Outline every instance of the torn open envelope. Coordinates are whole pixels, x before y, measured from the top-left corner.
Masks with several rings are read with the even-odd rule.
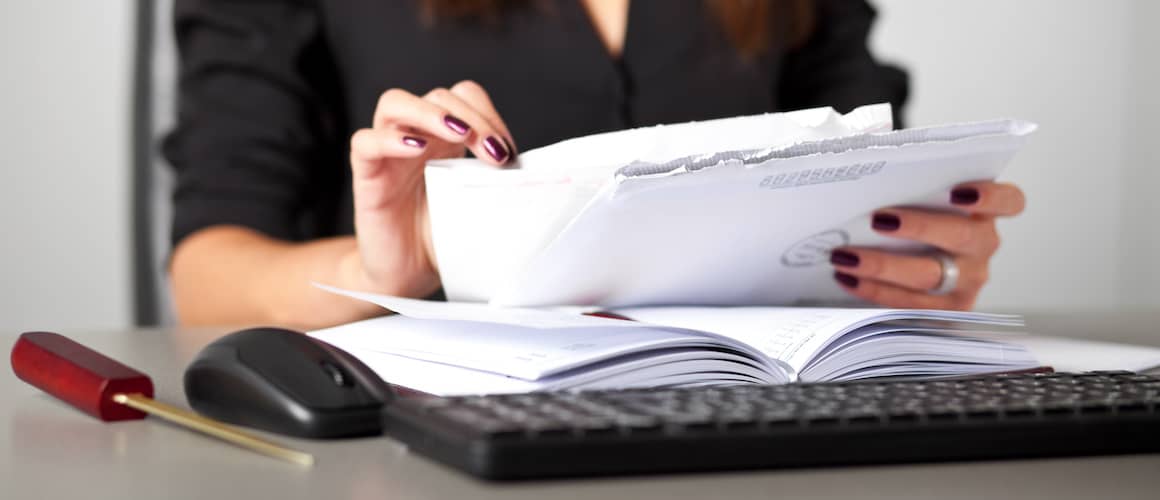
[[[951,211],[948,193],[958,183],[996,178],[1037,126],[1020,120],[1002,120],[891,131],[889,105],[872,105],[841,115],[828,108],[635,129],[574,139],[524,153],[518,169],[499,170],[472,159],[430,161],[425,174],[436,257],[448,299],[509,306],[590,305],[613,307],[648,305],[788,305],[850,304],[853,300],[830,278],[829,249],[847,244],[919,252],[931,250],[915,243],[883,237],[869,229],[871,212],[888,206],[916,206]]]

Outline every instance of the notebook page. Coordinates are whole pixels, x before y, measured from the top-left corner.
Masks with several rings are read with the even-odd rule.
[[[502,375],[380,352],[356,349],[345,346],[340,342],[333,342],[323,339],[351,353],[373,370],[379,377],[391,384],[400,386],[438,396],[482,394],[523,393],[544,390],[544,383],[519,379]]]
[[[1015,326],[1020,323],[1017,317],[963,312],[858,308],[703,307],[646,307],[616,309],[618,313],[642,322],[711,332],[749,344],[768,356],[785,362],[799,375],[812,358],[837,337],[856,328],[877,322],[905,319],[927,319]]]
[[[397,315],[366,320],[312,332],[313,337],[350,348],[391,354],[467,368],[530,381],[540,380],[555,374],[626,354],[674,347],[721,346],[714,338],[657,328],[642,328],[625,321],[613,320],[623,326],[587,326],[544,329],[497,323],[457,320],[421,319]]]
[[[584,389],[644,387],[696,383],[783,383],[787,380],[772,379],[753,370],[746,370],[744,364],[720,359],[700,359],[697,352],[676,353],[630,363],[613,373],[601,373],[609,369],[567,377],[553,377],[538,381],[529,381],[471,369],[356,348],[344,344],[339,337],[331,337],[332,343],[357,357],[386,381],[392,384],[439,396],[514,393]],[[722,371],[722,367],[730,367],[734,372]],[[673,363],[670,358],[685,358]]]
[[[517,368],[487,359],[467,359],[472,355],[485,351],[490,358],[501,354],[487,351],[502,348],[520,352],[522,343],[549,342],[571,335],[580,343],[588,343],[589,338],[598,336],[606,340],[606,345],[591,348],[588,359],[578,355],[558,359],[542,353],[536,355],[544,361],[538,376],[543,376],[598,359],[605,359],[620,348],[624,352],[679,346],[701,346],[731,349],[745,354],[764,366],[769,373],[780,380],[788,380],[790,367],[780,360],[770,358],[751,345],[711,332],[584,315],[579,313],[584,308],[568,307],[549,309],[504,308],[484,304],[420,300],[345,290],[315,283],[316,287],[338,294],[373,303],[416,321],[415,331],[405,332],[402,336],[414,336],[416,331],[431,329],[434,336],[451,335],[453,330],[474,328],[471,333],[462,333],[463,342],[481,344],[480,351],[469,351],[445,358],[435,358],[440,354],[412,351],[408,355],[515,376],[530,377],[530,372],[514,375]],[[379,338],[379,350],[401,348],[396,340]],[[606,349],[607,353],[599,355],[592,354],[601,349]],[[473,324],[469,327],[453,324],[457,322]],[[363,334],[364,338],[373,339],[377,336]],[[512,356],[511,352],[504,351],[503,356]],[[633,335],[633,329],[644,332]],[[630,342],[643,341],[639,346]]]
[[[732,353],[699,349],[674,349],[659,353],[639,356],[628,362],[609,363],[596,369],[555,377],[547,389],[590,389],[595,387],[612,388],[646,387],[660,385],[656,380],[678,376],[692,376],[703,382],[724,379],[745,380],[750,383],[769,384],[787,383],[788,379],[781,376],[772,376],[746,358]]]
[[[1001,343],[1012,346],[1012,340],[1023,334],[1010,331],[993,331],[973,329],[966,331],[947,324],[933,324],[929,326],[913,322],[888,322],[868,325],[843,335],[815,354],[807,366],[806,371],[832,357],[836,354],[849,348],[861,349],[860,345],[872,337],[893,336],[921,336],[934,337],[951,344],[956,339],[961,339],[966,342]]]
[[[991,373],[1033,369],[1042,365],[1028,350],[1014,342],[998,341],[961,334],[931,333],[921,330],[903,330],[889,334],[862,339],[856,346],[836,351],[819,361],[812,361],[800,375],[802,381],[849,380],[872,369],[890,370],[894,374],[913,376],[917,375]]]

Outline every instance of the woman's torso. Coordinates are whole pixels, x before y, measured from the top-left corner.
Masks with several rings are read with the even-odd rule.
[[[757,113],[827,104],[842,108],[886,100],[901,101],[906,82],[886,84],[865,49],[864,37],[874,13],[861,0],[819,0],[818,37],[797,54],[777,48],[778,36],[770,36],[770,49],[749,58],[734,49],[720,24],[710,17],[703,0],[632,0],[621,57],[611,56],[579,0],[530,1],[490,19],[423,21],[417,1],[328,0],[315,2],[289,0],[252,6],[223,1],[178,3],[178,33],[183,51],[182,117],[166,152],[178,169],[174,241],[207,224],[252,220],[276,208],[255,207],[253,217],[227,216],[206,198],[267,196],[275,203],[294,207],[287,221],[256,228],[280,238],[303,239],[354,233],[346,141],[355,130],[369,126],[379,96],[387,89],[400,88],[419,94],[470,78],[486,88],[522,151],[572,137],[623,128]],[[254,155],[231,153],[215,152],[214,146],[254,149]],[[233,130],[229,125],[239,113],[247,117]],[[249,210],[250,200],[239,200],[238,210]],[[260,188],[242,183],[267,183]]]

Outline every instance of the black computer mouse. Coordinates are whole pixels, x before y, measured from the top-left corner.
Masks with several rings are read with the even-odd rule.
[[[359,360],[342,350],[301,333],[277,328],[255,328],[229,334],[206,346],[185,370],[184,379],[186,397],[191,407],[199,413],[225,422],[292,436],[312,438],[333,438],[382,434],[381,411],[395,397],[392,388]]]

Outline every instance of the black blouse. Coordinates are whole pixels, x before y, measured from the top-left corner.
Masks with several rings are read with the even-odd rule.
[[[174,244],[198,229],[221,224],[242,225],[280,239],[299,241],[354,232],[347,142],[354,131],[369,125],[379,94],[394,86],[419,94],[471,78],[486,88],[522,151],[571,137],[622,128],[821,106],[846,111],[865,103],[890,102],[899,110],[908,92],[905,73],[872,60],[865,42],[875,13],[863,0],[816,0],[817,26],[809,40],[792,51],[773,48],[757,59],[740,57],[699,0],[632,0],[626,39],[620,59],[610,57],[579,0],[554,0],[507,12],[494,21],[422,23],[415,0],[178,0],[175,9],[176,35],[181,57],[177,127],[164,144],[164,153],[176,169],[172,239]]]

